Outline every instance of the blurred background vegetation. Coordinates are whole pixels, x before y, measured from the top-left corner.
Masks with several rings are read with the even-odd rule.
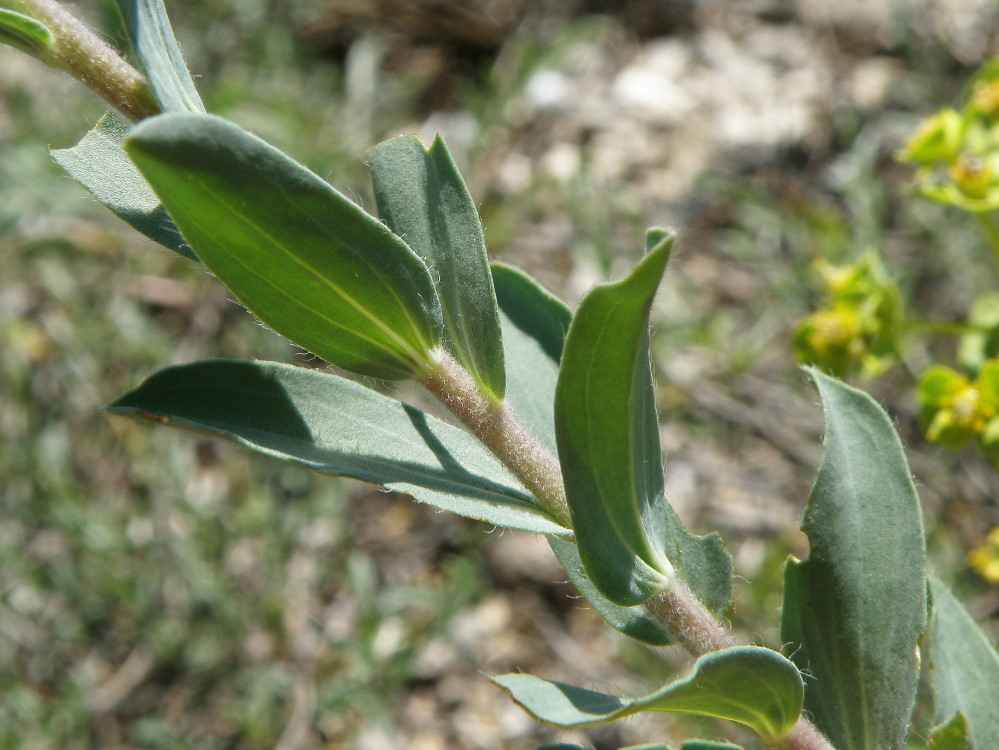
[[[733,548],[740,577],[731,622],[750,640],[776,648],[782,560],[808,551],[797,526],[820,451],[821,414],[793,359],[792,330],[821,297],[814,261],[848,262],[875,248],[911,311],[939,321],[962,319],[973,297],[998,285],[988,245],[967,215],[912,195],[911,170],[893,157],[924,115],[959,100],[968,77],[996,50],[996,4],[982,0],[835,2],[831,0],[574,0],[567,2],[412,0],[194,0],[167,5],[209,110],[230,117],[293,155],[371,209],[364,151],[393,133],[444,134],[478,201],[492,255],[525,268],[571,302],[597,280],[621,273],[640,256],[645,225],[675,224],[682,236],[658,305],[655,341],[670,500],[695,531],[720,529]],[[57,170],[44,148],[73,145],[104,110],[83,88],[14,51],[0,52],[0,748],[529,748],[555,734],[534,725],[482,676],[516,669],[627,694],[683,668],[615,635],[574,598],[542,541],[440,514],[358,483],[316,476],[208,439],[105,416],[99,407],[162,365],[218,356],[294,361],[303,355],[254,323],[202,269],[135,235]],[[887,406],[903,435],[925,504],[934,569],[960,590],[975,615],[997,624],[999,591],[969,570],[965,557],[999,521],[999,480],[984,457],[928,446],[918,425],[913,383],[929,362],[953,360],[952,336],[913,339],[898,366],[865,385]],[[600,748],[684,736],[675,723],[651,718],[574,736]],[[110,40],[121,41],[113,3],[91,0],[75,8]],[[692,729],[723,737],[725,728],[699,724]]]

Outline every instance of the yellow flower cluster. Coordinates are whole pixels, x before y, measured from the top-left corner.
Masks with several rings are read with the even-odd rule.
[[[921,194],[936,201],[951,204],[972,212],[985,212],[999,208],[999,61],[993,61],[980,71],[971,87],[971,94],[961,110],[946,108],[927,118],[898,154],[899,160],[917,164],[917,188]]]
[[[999,526],[989,532],[984,543],[969,552],[967,558],[968,564],[990,583],[999,584]]]
[[[900,297],[896,287],[885,272],[875,251],[867,251],[854,263],[844,266],[834,266],[823,260],[817,261],[816,268],[824,284],[824,305],[800,321],[794,335],[794,345],[797,358],[802,362],[815,365],[840,377],[851,375],[858,371],[868,378],[881,373],[893,364],[896,358],[902,313]]]

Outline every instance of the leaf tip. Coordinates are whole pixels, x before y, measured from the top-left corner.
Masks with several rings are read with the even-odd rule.
[[[656,251],[662,246],[671,247],[677,236],[675,230],[669,227],[651,227],[646,232],[645,240],[646,252],[649,253]]]

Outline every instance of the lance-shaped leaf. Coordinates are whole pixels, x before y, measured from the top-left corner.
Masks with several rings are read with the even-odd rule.
[[[794,661],[811,675],[805,701],[818,726],[839,750],[903,747],[914,703],[919,673],[918,643],[927,622],[925,551],[920,504],[900,442],[888,416],[869,395],[813,370],[809,370],[822,399],[826,422],[824,452],[802,524],[811,545],[807,561],[789,560],[786,571],[781,636],[794,650]]]
[[[624,281],[598,286],[585,296],[573,318],[565,344],[555,403],[555,417],[559,457],[580,555],[591,581],[610,601],[623,606],[639,604],[666,585],[674,574],[680,575],[711,609],[727,605],[731,583],[730,560],[718,536],[694,537],[683,527],[665,499],[662,463],[648,349],[648,313],[669,256],[673,235],[661,229],[649,232],[647,256]]]
[[[797,721],[801,710],[803,694],[802,678],[795,665],[776,652],[765,648],[743,646],[716,651],[700,657],[687,677],[669,684],[645,697],[632,700],[522,674],[509,674],[494,678],[494,682],[509,692],[514,700],[539,720],[565,728],[613,721],[641,711],[658,711],[691,714],[730,720],[750,727],[767,741],[778,740],[787,734]]]
[[[507,401],[523,425],[549,450],[556,452],[553,405],[559,365],[565,336],[572,318],[571,310],[529,276],[514,268],[494,263],[491,268],[501,315],[504,348],[506,353]],[[672,640],[662,624],[643,607],[622,607],[611,602],[598,591],[587,576],[575,543],[550,536],[549,543],[571,582],[590,605],[613,627],[629,636],[653,645],[668,645]]]
[[[147,178],[196,254],[252,313],[272,329],[307,350],[346,370],[382,379],[421,379],[428,374],[441,333],[441,312],[432,279],[424,263],[391,231],[302,165],[235,124],[216,116],[179,113],[161,115],[141,122],[125,140],[125,150]]]
[[[162,370],[110,405],[109,411],[165,423],[233,440],[256,450],[321,472],[357,478],[408,494],[439,508],[501,526],[548,534],[569,533],[532,502],[531,496],[505,468],[468,433],[352,381],[318,371],[276,363],[212,360]]]
[[[193,260],[198,259],[184,241],[179,231],[142,175],[120,146],[130,129],[130,123],[116,112],[108,111],[91,131],[86,134],[73,148],[49,151],[53,160],[111,211],[152,240]]]
[[[123,18],[128,36],[140,67],[145,74],[156,99],[165,112],[204,112],[205,108],[197,92],[168,19],[162,0],[118,0],[117,4]]]
[[[999,654],[960,603],[938,579],[931,578],[932,611],[930,623],[930,654],[931,680],[938,722],[946,721],[955,713],[962,712],[967,723],[967,734],[975,750],[999,749],[999,700],[996,695],[999,684]]]
[[[504,358],[500,322],[481,224],[472,198],[442,138],[438,136],[427,150],[415,136],[399,136],[375,146],[367,152],[380,217],[427,263],[434,277],[444,319],[444,342],[455,357],[496,401],[502,400],[505,390]]]
[[[11,9],[0,8],[0,44],[6,44],[48,63],[53,47],[53,35],[50,29],[43,23],[29,16]]]

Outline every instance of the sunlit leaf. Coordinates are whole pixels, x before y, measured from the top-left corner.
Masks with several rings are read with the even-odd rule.
[[[51,30],[43,23],[24,14],[8,9],[0,8],[0,44],[6,44],[47,62],[53,47],[53,36]]]
[[[948,720],[930,730],[930,747],[934,750],[976,750],[970,738],[970,732],[965,714],[959,711]]]
[[[504,346],[506,353],[507,401],[523,425],[549,450],[556,451],[553,407],[559,364],[565,336],[572,317],[571,310],[526,274],[509,266],[493,264],[492,269],[496,293],[500,307]],[[622,607],[611,602],[599,592],[587,576],[574,543],[549,536],[550,544],[571,582],[588,603],[613,627],[629,636],[653,645],[668,645],[672,640],[662,624],[643,607]]]
[[[347,370],[382,379],[422,379],[430,373],[442,326],[440,309],[432,279],[424,263],[391,231],[302,165],[235,124],[213,115],[165,114],[142,121],[125,140],[125,150],[147,178],[196,254],[252,313],[272,329],[311,352]]]
[[[641,603],[666,585],[675,574],[683,578],[710,608],[727,605],[731,582],[730,560],[718,536],[696,537],[688,533],[665,500],[657,416],[648,353],[648,315],[668,259],[674,235],[662,229],[649,232],[647,256],[624,281],[597,286],[585,296],[573,318],[565,344],[556,396],[555,413],[559,457],[580,554],[590,579],[609,601],[626,606]]]
[[[658,711],[691,714],[730,720],[749,726],[767,741],[784,737],[798,720],[802,704],[803,688],[801,676],[795,665],[776,652],[762,648],[743,646],[713,652],[699,658],[690,674],[645,697],[632,700],[522,674],[509,674],[494,678],[494,682],[509,692],[514,700],[539,720],[565,728],[610,722],[641,711]]]

